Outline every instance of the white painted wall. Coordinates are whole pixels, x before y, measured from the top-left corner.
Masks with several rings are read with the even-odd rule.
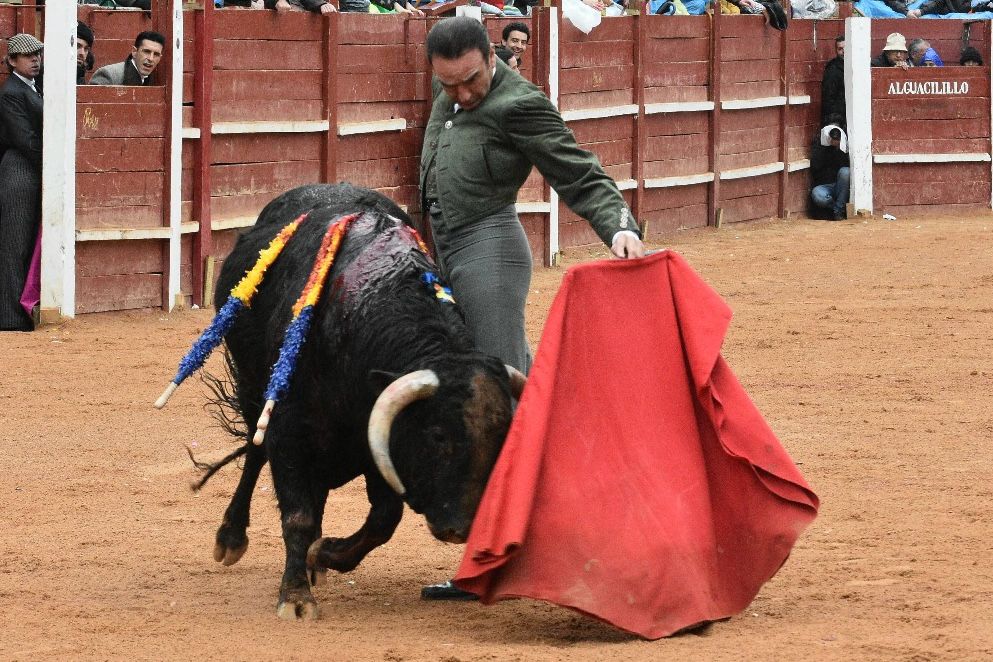
[[[46,319],[54,312],[66,317],[75,317],[75,214],[76,112],[76,2],[48,2],[45,13],[44,100],[42,215],[41,306]]]
[[[851,188],[850,201],[857,210],[866,210],[871,213],[873,209],[871,75],[870,62],[871,58],[870,19],[862,17],[846,18],[845,62],[844,62],[849,155],[851,167]]]

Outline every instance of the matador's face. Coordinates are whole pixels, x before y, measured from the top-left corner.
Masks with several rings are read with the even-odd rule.
[[[496,59],[495,52],[491,46],[488,58],[484,57],[481,51],[474,48],[453,59],[449,59],[436,55],[432,58],[431,63],[435,74],[441,83],[446,94],[464,110],[472,110],[481,104],[490,90]]]

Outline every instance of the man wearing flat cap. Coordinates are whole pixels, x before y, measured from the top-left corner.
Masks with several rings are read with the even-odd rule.
[[[21,307],[20,300],[40,223],[43,105],[37,78],[41,71],[43,44],[31,34],[22,33],[9,38],[7,61],[11,74],[0,90],[0,130],[6,149],[0,162],[0,330],[14,330],[29,331],[33,329],[32,317]]]

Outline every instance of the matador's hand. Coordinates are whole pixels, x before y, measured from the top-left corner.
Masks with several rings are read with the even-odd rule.
[[[612,253],[616,258],[627,259],[644,257],[645,253],[645,248],[643,242],[637,236],[632,233],[623,232],[617,234],[611,248]]]

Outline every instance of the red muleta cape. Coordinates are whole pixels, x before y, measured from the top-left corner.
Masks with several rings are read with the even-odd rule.
[[[480,595],[485,604],[512,597],[530,597],[572,608],[653,640],[697,623],[726,617],[742,611],[785,561],[797,537],[816,516],[818,500],[719,353],[732,313],[722,299],[676,254],[668,251],[639,260],[595,262],[569,269],[554,302],[517,413],[478,510],[456,578],[457,585]]]

